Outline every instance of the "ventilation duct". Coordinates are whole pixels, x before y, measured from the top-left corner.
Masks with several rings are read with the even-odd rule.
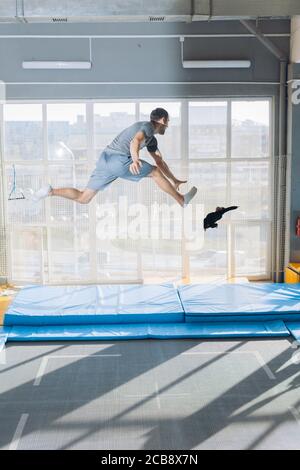
[[[170,22],[188,22],[212,19],[216,20],[224,19],[279,18],[287,18],[300,13],[300,0],[294,0],[225,0],[150,0],[113,0],[109,2],[104,0],[0,0],[0,22],[58,23],[75,22],[147,22],[155,23]]]
[[[1,0],[0,5],[0,21],[22,21],[31,23],[40,22],[52,23],[69,22],[159,22],[190,22],[193,18],[193,7],[195,2],[192,0],[151,0],[151,2],[144,0],[114,0],[110,1],[104,0],[32,0]],[[209,2],[207,0],[204,11],[200,16],[204,19],[209,19]]]

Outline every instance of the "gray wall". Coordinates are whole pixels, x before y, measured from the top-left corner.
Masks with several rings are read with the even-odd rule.
[[[296,237],[296,221],[299,216],[300,218],[300,104],[293,104],[292,99],[293,92],[297,91],[297,97],[300,98],[299,87],[297,90],[292,88],[292,81],[289,84],[289,108],[288,131],[288,172],[287,176],[288,188],[287,211],[288,218],[287,219],[287,241],[288,241],[286,257],[289,261],[300,262],[300,237]],[[289,66],[289,80],[299,80],[300,85],[300,64],[294,64]]]
[[[152,35],[219,34],[248,34],[247,30],[237,21],[213,21],[209,22],[153,24],[144,23],[116,24],[0,24],[0,58],[1,68],[0,79],[7,82],[7,99],[96,98],[122,98],[193,97],[210,95],[276,95],[279,88],[275,85],[232,85],[192,84],[198,81],[210,82],[214,81],[279,82],[279,65],[275,57],[254,38],[186,38],[184,45],[184,58],[189,59],[252,59],[252,68],[242,70],[213,70],[183,69],[181,65],[181,55],[179,39],[170,37],[164,38],[146,37],[130,38],[92,38],[92,69],[80,71],[52,70],[44,71],[22,70],[22,60],[89,60],[89,38],[1,38],[1,35],[125,35]],[[289,33],[289,21],[285,20],[259,21],[260,28],[266,33]],[[277,38],[271,39],[285,51],[289,51],[289,37]],[[80,84],[83,82],[124,82],[120,84]],[[180,84],[168,83],[154,84],[147,84],[143,82],[184,82]],[[41,84],[33,84],[29,82],[44,82]],[[138,84],[131,84],[127,82],[142,82]],[[56,82],[69,82],[64,85]],[[14,82],[26,82],[20,85]]]

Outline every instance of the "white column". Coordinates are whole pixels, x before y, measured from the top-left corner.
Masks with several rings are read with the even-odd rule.
[[[300,63],[300,15],[296,15],[298,16],[293,16],[291,19],[291,29],[290,48],[290,59],[291,63]]]

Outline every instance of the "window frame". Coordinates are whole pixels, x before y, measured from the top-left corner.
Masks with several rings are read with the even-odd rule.
[[[226,96],[182,98],[173,99],[161,98],[157,99],[151,98],[129,99],[93,99],[17,100],[10,100],[0,106],[1,146],[2,155],[1,164],[5,185],[2,189],[5,213],[5,222],[8,227],[8,211],[6,190],[7,186],[6,168],[12,164],[31,165],[40,165],[44,167],[47,177],[50,165],[59,163],[48,159],[47,106],[47,104],[64,104],[81,103],[85,104],[87,133],[87,161],[89,172],[93,170],[95,162],[94,103],[135,103],[135,119],[140,120],[140,104],[148,102],[181,103],[180,121],[181,143],[181,158],[172,160],[166,155],[167,161],[180,163],[183,172],[181,176],[185,177],[184,170],[191,163],[214,162],[236,162],[243,161],[260,162],[265,161],[269,162],[269,202],[271,210],[271,218],[266,220],[258,219],[251,219],[245,224],[267,226],[268,246],[266,269],[265,273],[257,276],[249,275],[242,275],[250,280],[270,280],[274,250],[272,243],[274,236],[274,218],[275,202],[273,197],[274,191],[274,154],[275,138],[274,134],[275,110],[275,96],[240,96],[230,97]],[[43,144],[43,158],[39,160],[5,160],[4,156],[4,104],[42,104]],[[227,101],[227,146],[225,158],[210,158],[189,159],[189,102]],[[269,101],[269,145],[270,153],[269,157],[255,157],[241,158],[231,157],[231,114],[233,101]],[[13,224],[19,228],[39,228],[47,238],[47,260],[44,251],[41,255],[44,265],[48,265],[48,278],[51,271],[51,242],[50,231],[52,224],[50,218],[50,199],[45,200],[46,224]],[[237,277],[235,271],[234,246],[234,232],[241,220],[235,219],[226,221],[227,237],[227,279]],[[8,281],[19,285],[28,283],[29,280],[15,279],[12,272],[13,249],[10,235],[8,232],[7,247],[8,271]],[[190,262],[189,255],[186,249],[186,241],[183,237],[181,255],[181,276],[186,279],[190,279]],[[86,282],[77,281],[63,282],[58,284],[84,284],[104,281],[97,278],[97,265],[95,256],[90,256],[91,263],[90,272],[91,279]],[[137,262],[136,277],[127,281],[122,280],[118,282],[127,283],[138,283],[143,282],[142,252],[137,250]],[[96,209],[95,200],[88,207],[90,226],[96,226]],[[95,253],[97,244],[95,234],[90,228],[90,254]],[[56,284],[56,282],[46,279],[44,271],[39,282],[46,284]],[[226,197],[230,201],[230,185],[226,184]],[[226,176],[228,182],[232,176],[229,164]],[[66,163],[70,164],[70,160],[59,160],[60,165]],[[43,234],[41,246],[43,251]],[[117,279],[111,283],[118,283]]]

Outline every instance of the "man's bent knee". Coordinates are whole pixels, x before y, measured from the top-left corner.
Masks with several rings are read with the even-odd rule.
[[[75,201],[81,204],[87,204],[92,200],[90,199],[85,199],[82,197],[79,198]]]
[[[83,191],[80,196],[76,199],[77,202],[81,204],[88,204],[93,198],[96,194],[98,192],[87,189],[89,190],[87,190]]]
[[[149,175],[149,176],[154,177],[160,176],[158,175],[162,172],[158,169],[160,168],[154,167],[150,174]]]

